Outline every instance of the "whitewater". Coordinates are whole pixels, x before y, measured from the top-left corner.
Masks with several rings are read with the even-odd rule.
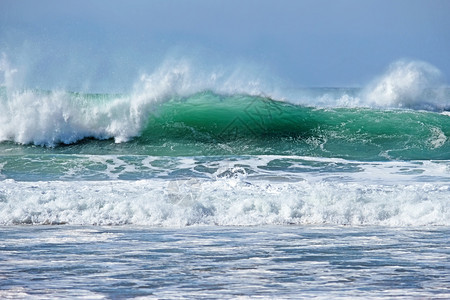
[[[425,62],[403,60],[394,63],[380,76],[364,87],[284,88],[266,79],[252,77],[242,69],[199,71],[187,60],[168,60],[149,74],[143,74],[129,92],[117,93],[28,88],[19,83],[17,70],[4,55],[0,61],[0,181],[0,297],[28,298],[238,298],[347,297],[357,298],[390,297],[449,298],[450,160],[450,88],[444,84],[439,69]]]

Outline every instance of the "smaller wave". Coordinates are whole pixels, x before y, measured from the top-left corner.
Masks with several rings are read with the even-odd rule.
[[[0,225],[23,224],[74,224],[115,225],[128,224],[173,227],[196,225],[242,226],[288,224],[383,225],[386,226],[427,226],[431,225],[450,226],[450,211],[448,203],[449,186],[429,183],[386,186],[374,184],[335,182],[317,182],[301,181],[294,184],[284,182],[249,182],[238,177],[230,177],[212,181],[192,179],[166,182],[158,180],[99,182],[17,182],[10,180],[0,181]]]

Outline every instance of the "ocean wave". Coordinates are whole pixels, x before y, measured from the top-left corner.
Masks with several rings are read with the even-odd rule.
[[[188,149],[203,148],[213,150],[174,152],[175,155],[217,154],[234,153],[266,154],[284,154],[326,156],[334,156],[361,159],[356,153],[370,152],[368,159],[375,157],[417,159],[427,158],[447,159],[449,151],[450,121],[444,110],[450,107],[449,90],[436,87],[439,82],[440,73],[435,67],[422,62],[398,62],[392,65],[386,74],[364,89],[323,88],[298,90],[287,98],[267,87],[263,80],[245,79],[245,71],[198,73],[188,61],[167,61],[153,73],[143,74],[131,93],[121,95],[113,94],[84,94],[57,90],[53,91],[13,89],[14,76],[18,71],[10,67],[4,56],[0,65],[0,70],[3,74],[4,87],[0,89],[0,142],[11,142],[52,147],[77,143],[88,138],[99,140],[113,139],[117,143],[152,144],[160,146],[165,143],[171,148],[176,148],[184,143]],[[348,155],[338,149],[351,149],[355,149]],[[157,154],[154,150],[144,147],[151,154]],[[436,113],[427,113],[421,110],[429,110]],[[255,151],[264,147],[264,151]],[[171,155],[166,152],[160,154]]]
[[[223,95],[210,92],[203,92],[184,97],[172,96],[165,101],[149,100],[124,96],[27,91],[13,96],[15,102],[3,97],[0,119],[0,141],[56,147],[56,152],[80,152],[93,154],[105,152],[100,148],[109,148],[111,154],[127,152],[131,154],[166,155],[224,155],[228,154],[305,155],[367,160],[376,159],[449,159],[450,147],[450,118],[444,114],[423,111],[361,108],[323,108],[299,106],[265,97],[235,94]],[[117,147],[110,144],[121,143]],[[35,101],[38,94],[40,101]],[[58,145],[71,145],[62,147]]]

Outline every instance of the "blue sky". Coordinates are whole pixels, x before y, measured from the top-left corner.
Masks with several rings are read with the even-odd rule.
[[[212,65],[254,65],[283,80],[290,86],[362,86],[386,69],[389,64],[399,59],[423,60],[435,66],[449,79],[450,72],[450,0],[399,0],[295,1],[244,0],[150,1],[106,1],[21,1],[1,0],[0,5],[0,52],[5,54],[9,62],[22,72],[21,79],[27,85],[46,88],[63,84],[73,89],[82,88],[88,82],[91,90],[114,89],[123,90],[131,86],[141,72],[150,72],[168,57],[182,57],[194,60],[200,70]]]

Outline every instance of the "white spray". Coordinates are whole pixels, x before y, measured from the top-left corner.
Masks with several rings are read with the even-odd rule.
[[[425,62],[419,61],[409,61],[401,60],[390,65],[386,73],[376,79],[366,87],[363,93],[363,101],[370,106],[381,107],[403,108],[424,109],[429,109],[433,110],[446,105],[445,100],[437,98],[436,95],[432,95],[433,91],[441,86],[441,72],[435,67]]]
[[[136,84],[132,93],[103,101],[87,101],[83,97],[64,91],[43,91],[14,89],[14,73],[19,72],[10,66],[4,54],[0,63],[0,71],[4,78],[2,86],[7,91],[0,99],[0,142],[8,140],[24,144],[32,143],[37,145],[54,146],[60,143],[69,144],[87,137],[102,139],[114,138],[116,142],[125,142],[134,137],[139,135],[155,108],[155,104],[168,100],[176,96],[188,96],[201,91],[209,90],[224,94],[242,93],[256,95],[269,93],[262,91],[261,81],[254,76],[246,76],[242,68],[229,69],[223,68],[207,72],[199,72],[195,69],[190,61],[183,59],[168,59],[151,74],[142,74]]]

